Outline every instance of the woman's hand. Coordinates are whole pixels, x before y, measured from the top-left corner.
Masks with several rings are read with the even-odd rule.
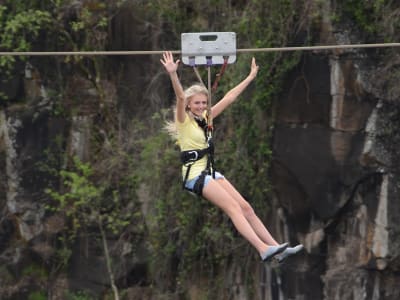
[[[225,96],[212,107],[212,117],[214,118],[216,117],[227,108],[230,104],[234,102],[237,98],[246,88],[252,81],[257,75],[257,74],[259,67],[256,63],[254,56],[252,59],[251,65],[251,69],[249,75],[241,82],[225,94]]]
[[[253,80],[257,75],[259,67],[256,63],[254,56],[252,59],[251,66],[251,70],[249,74],[249,78],[250,76]]]
[[[171,73],[176,72],[180,61],[179,59],[174,62],[174,61],[172,53],[173,52],[167,51],[163,53],[163,59],[160,59],[160,61],[163,65],[168,73]]]
[[[169,74],[176,97],[177,102],[176,103],[176,117],[179,122],[183,123],[185,119],[186,115],[185,110],[185,95],[177,73],[178,66],[180,61],[178,58],[175,62],[171,51],[165,51],[163,54],[163,58],[159,60]]]

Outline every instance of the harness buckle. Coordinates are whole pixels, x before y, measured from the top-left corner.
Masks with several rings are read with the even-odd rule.
[[[187,154],[190,155],[194,154],[194,158],[189,158],[189,161],[196,161],[198,159],[199,155],[197,151],[193,150],[192,151],[188,151]]]

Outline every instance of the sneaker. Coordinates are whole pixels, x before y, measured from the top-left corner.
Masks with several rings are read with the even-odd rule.
[[[279,263],[282,263],[288,257],[296,254],[304,249],[304,246],[301,244],[298,245],[294,247],[288,247],[281,253],[275,257]]]
[[[283,252],[288,246],[288,243],[286,243],[276,246],[269,246],[265,252],[261,255],[262,260],[265,262],[269,260],[276,255]]]

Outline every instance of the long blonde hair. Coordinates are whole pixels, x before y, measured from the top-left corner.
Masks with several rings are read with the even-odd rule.
[[[186,112],[190,111],[189,105],[191,98],[192,97],[197,94],[203,94],[207,96],[208,98],[208,91],[206,87],[202,84],[198,83],[192,85],[184,90],[185,100],[185,110]],[[174,140],[177,140],[176,113],[176,107],[174,107],[174,120],[172,121],[167,121],[164,127],[164,128],[168,133]],[[188,116],[192,118],[192,114],[188,114]]]

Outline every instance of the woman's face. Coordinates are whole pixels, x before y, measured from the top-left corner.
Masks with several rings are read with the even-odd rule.
[[[206,95],[199,93],[200,94],[196,94],[191,97],[189,103],[188,102],[188,107],[193,114],[197,116],[202,116],[203,112],[207,109],[207,100],[208,100]]]

